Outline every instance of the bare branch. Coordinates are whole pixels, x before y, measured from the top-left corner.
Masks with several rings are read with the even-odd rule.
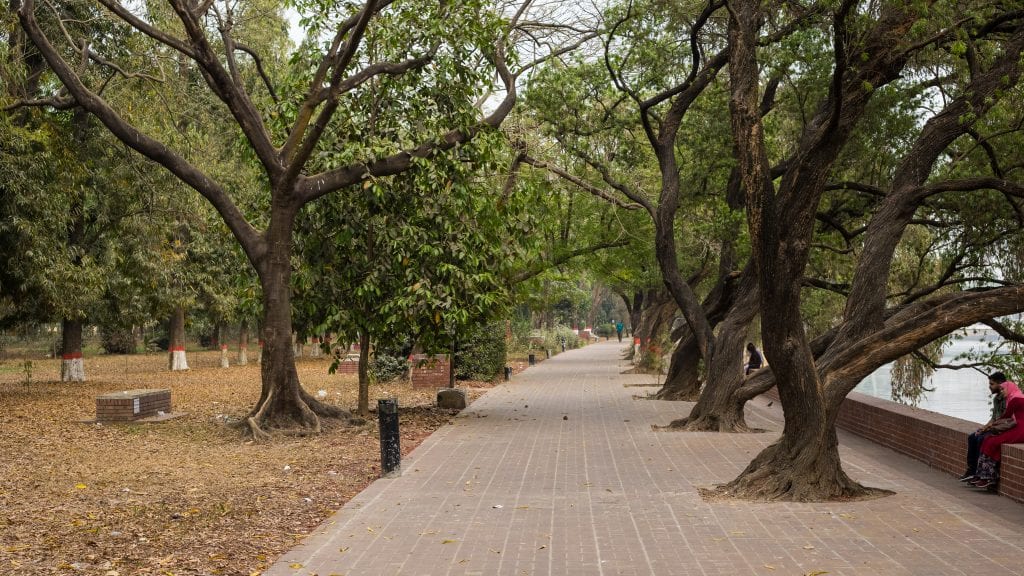
[[[263,66],[262,61],[256,52],[251,48],[244,44],[235,41],[233,46],[237,49],[247,54],[253,59],[259,74],[263,80],[268,91],[275,103],[279,102],[279,99],[270,79],[266,73]]]
[[[595,196],[618,207],[629,210],[642,209],[641,205],[634,203],[626,203],[603,190],[581,179],[574,176],[563,169],[550,163],[538,160],[528,155],[524,154],[522,157],[522,162],[538,168],[546,170],[575,185]]]
[[[518,284],[536,276],[550,269],[558,266],[580,256],[594,253],[602,250],[629,245],[629,240],[615,240],[617,241],[604,242],[563,253],[556,256],[550,261],[540,263],[529,270],[521,271],[510,279],[510,284]]]

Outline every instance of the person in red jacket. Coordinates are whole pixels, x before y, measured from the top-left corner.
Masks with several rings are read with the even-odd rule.
[[[1018,443],[1024,441],[1024,395],[1015,383],[1008,381],[1001,384],[1003,396],[1006,400],[1006,408],[1001,418],[1013,418],[1017,423],[1014,427],[1004,432],[987,437],[981,444],[981,454],[978,460],[977,474],[978,479],[970,483],[975,486],[981,488],[993,488],[997,485],[999,477],[999,463],[1001,455],[1001,446],[1005,444]]]

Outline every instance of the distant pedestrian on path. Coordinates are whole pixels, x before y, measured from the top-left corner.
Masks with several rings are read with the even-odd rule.
[[[622,340],[624,325],[621,321],[619,321],[615,324],[615,328],[617,333],[618,341],[621,342]]]
[[[962,482],[969,482],[977,479],[977,464],[980,453],[980,447],[983,440],[1001,430],[1005,423],[997,424],[1006,408],[1006,403],[1001,386],[1007,379],[1002,372],[994,372],[988,378],[988,384],[992,399],[991,418],[985,425],[969,435],[967,439],[967,467],[965,473],[958,479]],[[997,429],[992,429],[995,425]]]
[[[977,467],[977,479],[971,484],[979,488],[993,488],[997,485],[999,478],[999,464],[1001,457],[1001,448],[1003,444],[1024,442],[1024,425],[1014,425],[1011,429],[985,438],[982,442]],[[1024,421],[1024,397],[1017,385],[1009,381],[1004,381],[1001,386],[1007,406],[1001,418],[1011,418],[1016,422]]]
[[[752,372],[760,369],[763,363],[763,357],[753,343],[748,343],[746,349],[749,354],[749,357],[745,367],[745,375],[748,375]]]

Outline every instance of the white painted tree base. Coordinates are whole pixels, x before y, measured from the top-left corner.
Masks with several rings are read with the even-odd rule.
[[[74,358],[72,359],[62,359],[61,370],[61,382],[85,382],[84,362],[82,358]]]
[[[171,356],[170,369],[173,371],[180,371],[189,370],[186,357],[186,352],[183,350],[176,350],[171,352]]]
[[[310,357],[317,358],[322,357],[322,351],[319,343],[315,341],[312,345],[310,352]]]
[[[237,365],[243,366],[247,365],[248,361],[247,356],[247,348],[240,348],[238,354]]]
[[[221,348],[221,352],[220,367],[223,368],[229,368],[230,366],[228,356],[228,350],[226,346]]]

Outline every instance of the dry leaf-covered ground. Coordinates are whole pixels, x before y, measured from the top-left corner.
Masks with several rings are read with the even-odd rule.
[[[23,361],[0,362],[0,574],[100,574],[105,576],[152,575],[168,576],[258,573],[379,475],[379,444],[375,418],[361,428],[326,422],[324,433],[313,437],[277,437],[268,444],[249,444],[234,425],[254,404],[259,394],[259,366],[219,368],[219,352],[189,352],[190,372],[168,372],[165,355],[86,358],[87,384],[65,384],[51,381],[59,375],[59,360],[33,361],[31,381],[27,384]],[[187,412],[188,416],[158,424],[95,425],[78,422],[95,416],[95,397],[102,393],[137,388],[171,388],[174,412]],[[405,382],[371,386],[371,406],[377,398],[394,397],[399,399],[402,451],[406,454],[435,429],[448,423],[453,413],[433,408],[434,390],[414,390]],[[327,360],[302,359],[297,366],[304,386],[314,394],[323,389],[334,404],[351,409],[357,404],[355,376],[327,375]],[[471,399],[482,393],[481,388],[470,388]]]

